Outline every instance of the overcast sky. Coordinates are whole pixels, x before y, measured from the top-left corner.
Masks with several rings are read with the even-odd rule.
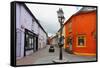
[[[60,26],[59,21],[58,23],[57,12],[59,9],[60,8],[62,8],[64,13],[65,19],[65,21],[73,14],[77,12],[77,10],[78,12],[81,7],[77,6],[67,6],[55,5],[51,5],[37,4],[27,4],[29,3],[26,4],[29,9],[30,9],[33,14],[39,21],[39,22],[48,34],[49,36],[53,35],[59,30]]]

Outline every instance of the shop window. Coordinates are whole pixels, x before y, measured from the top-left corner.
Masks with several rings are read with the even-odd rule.
[[[33,37],[30,35],[26,34],[26,40],[25,44],[26,44],[25,48],[28,49],[33,49],[34,41],[34,37]]]
[[[77,39],[77,43],[78,47],[84,47],[86,43],[86,37],[83,35],[79,35]]]

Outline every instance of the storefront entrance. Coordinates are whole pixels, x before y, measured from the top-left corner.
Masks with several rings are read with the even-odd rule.
[[[25,39],[24,52],[24,56],[26,56],[28,54],[33,53],[38,50],[38,36],[32,32],[26,29],[25,30]]]
[[[69,49],[72,50],[72,38],[68,39],[70,40],[69,45]]]
[[[67,43],[69,46],[69,50],[72,51],[72,37],[70,35],[67,39]]]

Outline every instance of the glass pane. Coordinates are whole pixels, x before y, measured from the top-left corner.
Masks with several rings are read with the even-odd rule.
[[[34,45],[33,44],[33,37],[31,40],[32,44],[31,45],[32,49]]]
[[[84,45],[84,37],[78,37],[78,45],[81,45],[79,46]]]

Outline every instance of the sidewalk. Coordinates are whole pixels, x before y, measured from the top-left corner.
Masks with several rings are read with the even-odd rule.
[[[49,46],[47,46],[47,47],[36,52],[30,55],[23,58],[24,59],[17,60],[17,65],[21,65],[34,64],[41,64],[54,63],[52,61],[57,58],[59,58],[59,48],[57,47],[55,47],[55,52],[53,53],[51,53],[47,50],[49,50]],[[66,53],[68,52],[63,51],[63,57],[67,59],[68,61],[66,62],[73,62],[86,61],[92,61],[96,60],[96,57],[94,56],[79,56],[71,54]]]

